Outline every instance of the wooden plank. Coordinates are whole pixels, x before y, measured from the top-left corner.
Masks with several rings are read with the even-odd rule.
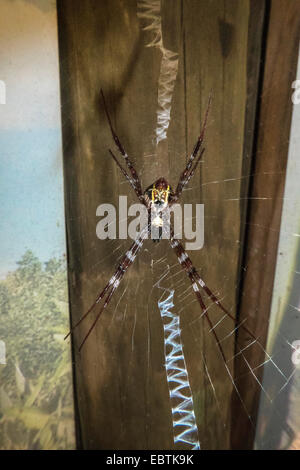
[[[237,279],[237,267],[239,248],[235,241],[239,239],[240,221],[239,203],[226,201],[232,197],[239,197],[242,154],[244,121],[246,98],[246,57],[249,2],[229,2],[224,2],[193,2],[184,2],[185,89],[187,144],[187,149],[191,149],[194,137],[198,131],[200,121],[205,109],[209,92],[213,89],[213,103],[210,122],[207,132],[207,149],[198,179],[191,184],[192,189],[184,194],[184,202],[203,202],[205,206],[205,246],[203,250],[191,253],[192,259],[206,281],[217,292],[234,314],[236,309],[235,298]],[[226,371],[219,352],[203,318],[195,323],[190,322],[191,312],[187,309],[182,318],[189,326],[189,335],[194,339],[188,358],[191,368],[196,371],[191,376],[202,411],[202,421],[199,427],[203,447],[209,449],[227,448],[229,436],[224,429],[224,424],[228,425],[230,413],[230,396],[232,385]],[[217,403],[205,373],[198,365],[203,353],[221,407]],[[232,324],[224,322],[217,330],[217,334],[222,338],[232,329]],[[233,337],[223,344],[227,358],[233,355]],[[222,316],[215,307],[210,307],[210,315],[215,325]],[[235,179],[229,185],[224,182],[227,178]],[[171,142],[176,142],[175,135]],[[197,316],[197,311],[191,315]],[[211,184],[214,180],[219,183]]]
[[[179,70],[175,89],[167,144],[156,149],[153,143],[157,102],[157,85],[160,63],[159,50],[145,47],[148,33],[142,32],[136,13],[136,2],[115,0],[109,2],[66,0],[58,3],[61,61],[62,107],[64,127],[64,143],[71,313],[73,323],[83,314],[112,274],[115,264],[130,242],[96,240],[96,207],[103,202],[118,203],[118,194],[124,194],[135,200],[106,150],[113,145],[99,96],[100,86],[104,89],[117,132],[129,154],[133,157],[144,187],[163,174],[170,174],[171,185],[175,185],[198,135],[211,88],[214,96],[207,134],[207,152],[199,172],[183,198],[184,203],[205,203],[205,247],[200,251],[191,252],[191,258],[213,290],[219,293],[234,316],[236,309],[236,287],[238,279],[239,247],[242,220],[240,203],[241,179],[243,163],[245,116],[247,100],[247,54],[249,11],[249,1],[220,0],[191,0],[163,3],[162,10],[165,27],[165,41],[179,51]],[[174,449],[171,413],[164,366],[163,333],[157,303],[162,291],[153,286],[169,265],[173,275],[167,284],[176,288],[175,305],[181,316],[184,349],[195,405],[195,410],[202,447],[208,449],[229,448],[230,403],[232,386],[214,340],[194,298],[189,282],[176,266],[176,258],[165,241],[155,245],[149,240],[120,287],[108,310],[104,314],[80,355],[76,351],[89,322],[83,323],[74,336],[75,373],[79,427],[84,448],[149,449]],[[223,404],[219,410],[203,366],[203,357],[207,364],[218,396]],[[224,344],[225,353],[230,357],[234,349],[234,339],[232,335]],[[221,325],[218,334],[225,336],[233,327],[231,321]],[[216,306],[210,306],[210,312],[213,323],[221,318]],[[224,179],[233,178],[232,184],[226,185]],[[236,197],[239,202],[228,202]]]
[[[247,223],[247,247],[244,261],[245,271],[241,301],[239,322],[247,319],[247,325],[261,343],[265,344],[268,327],[268,320],[271,303],[283,199],[289,139],[292,104],[291,99],[291,85],[296,73],[299,39],[300,1],[273,0],[271,4],[266,46],[266,52],[260,101],[260,110],[257,126],[257,139],[250,197],[251,201]],[[236,381],[244,403],[248,410],[253,424],[245,417],[240,402],[234,398],[232,413],[232,447],[236,449],[252,448],[255,431],[255,424],[261,388],[255,384],[243,359],[239,355],[235,364]],[[254,367],[262,363],[265,358],[264,351],[257,347],[245,351],[245,356],[250,365]],[[241,350],[251,338],[240,329],[238,335],[238,346]],[[259,381],[263,377],[261,368],[257,373]]]

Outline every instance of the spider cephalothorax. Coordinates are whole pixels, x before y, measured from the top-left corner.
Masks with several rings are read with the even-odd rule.
[[[111,150],[110,154],[135,192],[140,202],[146,206],[149,216],[148,223],[141,231],[139,235],[121,260],[114,274],[104,288],[99,294],[92,306],[88,310],[73,327],[71,331],[82,322],[82,321],[107,294],[105,301],[89,329],[82,342],[79,349],[81,349],[86,340],[93,329],[101,314],[109,303],[115,291],[118,287],[125,273],[134,261],[145,240],[148,236],[153,226],[157,227],[159,232],[157,239],[160,240],[163,228],[162,213],[166,211],[166,208],[171,206],[178,201],[184,188],[188,183],[194,174],[204,152],[202,146],[209,108],[210,100],[207,109],[203,126],[200,134],[192,153],[189,158],[185,168],[181,175],[175,192],[172,191],[168,182],[162,177],[156,180],[144,193],[138,175],[113,128],[109,114],[107,110],[103,94],[101,90],[105,110],[114,141],[127,166],[129,173],[125,170]],[[202,279],[179,240],[175,238],[174,231],[171,224],[169,222],[169,242],[171,247],[174,251],[181,266],[187,274],[192,284],[193,289],[205,317],[210,326],[210,330],[215,338],[223,358],[226,364],[225,355],[210,318],[200,290],[200,287],[210,299],[230,318],[235,321],[234,317],[227,311]],[[241,325],[244,330],[255,340],[254,336],[246,327]]]
[[[170,191],[170,186],[168,183],[165,179],[166,178],[161,177],[155,182],[153,184],[145,193],[146,197],[147,195],[151,201],[152,204],[159,208],[160,207],[162,208],[167,206],[169,201],[169,197],[171,190]]]
[[[149,207],[149,215],[148,219],[149,233],[151,233],[151,237],[154,242],[161,240],[164,222],[163,221],[163,214],[170,203],[171,199],[172,191],[169,184],[165,178],[161,177],[148,187],[144,194],[145,202],[147,207]]]

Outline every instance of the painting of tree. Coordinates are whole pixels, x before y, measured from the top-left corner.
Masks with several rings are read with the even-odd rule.
[[[75,447],[72,378],[69,346],[63,340],[69,324],[68,311],[68,300],[65,258],[53,258],[43,264],[29,249],[19,261],[17,269],[0,282],[0,339],[5,342],[6,356],[6,364],[0,365],[0,449],[70,449]]]

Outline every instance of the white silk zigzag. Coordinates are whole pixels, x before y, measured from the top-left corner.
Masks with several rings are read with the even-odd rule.
[[[153,33],[153,39],[145,47],[156,47],[161,51],[162,55],[158,85],[158,101],[157,116],[156,139],[156,144],[167,138],[167,131],[169,126],[171,109],[172,97],[178,70],[178,54],[165,48],[163,44],[161,13],[161,0],[138,0],[137,4],[138,8],[137,15],[139,19],[144,21],[146,25],[142,28],[146,31]]]
[[[170,290],[168,296],[165,300],[157,302],[158,304],[164,327],[164,337],[165,363],[169,392],[171,401],[173,422],[174,444],[183,443],[192,450],[200,450],[200,446],[194,410],[193,399],[186,367],[181,340],[180,320],[178,315],[170,310],[174,307],[173,299],[174,295],[174,290]]]

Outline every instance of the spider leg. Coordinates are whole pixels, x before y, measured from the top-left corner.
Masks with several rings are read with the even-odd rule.
[[[217,298],[206,285],[199,275],[195,268],[193,266],[191,261],[183,247],[179,241],[175,239],[172,232],[170,242],[171,246],[174,250],[178,258],[178,260],[181,266],[187,273],[191,281],[195,293],[203,311],[203,314],[207,320],[210,326],[210,330],[213,334],[220,352],[222,356],[227,373],[229,376],[236,393],[245,411],[251,422],[251,418],[243,400],[241,394],[229,369],[225,355],[220,341],[215,331],[215,325],[214,327],[208,314],[199,289],[198,282],[208,295],[219,307],[230,318],[235,322],[235,318],[225,309]],[[247,328],[240,324],[238,328],[242,328],[256,341],[255,337]],[[258,382],[258,380],[245,357],[244,356],[247,366]],[[238,347],[238,354],[243,352]]]
[[[197,284],[197,280],[195,275],[197,272],[193,266],[191,261],[180,242],[176,239],[172,237],[170,241],[171,246],[174,250],[177,256],[179,262],[184,271],[186,272],[192,284],[195,294],[200,305],[204,315],[210,326],[211,330],[210,330],[213,334],[223,359],[226,364],[227,361],[224,352],[219,339],[213,327],[213,325],[209,316],[204,302]]]
[[[197,155],[200,149],[203,142],[207,123],[208,115],[211,103],[212,96],[210,93],[207,109],[205,114],[204,123],[202,129],[195,145],[192,153],[184,170],[181,175],[175,192],[172,199],[172,203],[177,202],[184,188],[187,184],[193,175],[203,154],[204,150],[201,151],[200,156],[196,162],[193,168],[192,167],[193,162]]]
[[[127,270],[133,263],[136,257],[138,252],[142,246],[144,241],[148,236],[149,227],[147,226],[142,229],[142,230],[138,238],[134,242],[129,249],[122,258],[114,274],[104,288],[98,295],[95,301],[88,310],[71,329],[64,339],[66,339],[74,330],[88,315],[106,294],[108,290],[109,291],[104,303],[80,345],[79,352],[92,331],[96,324],[101,314],[105,309],[108,305],[115,291],[119,285],[124,275]]]
[[[109,151],[112,157],[117,165],[120,169],[123,174],[132,187],[141,203],[145,204],[145,199],[143,195],[141,196],[139,192],[138,192],[133,179],[131,178],[130,177],[123,167],[120,164],[116,157],[111,150],[110,148]]]
[[[218,299],[212,292],[201,278],[198,273],[195,269],[195,276],[198,282],[204,290],[214,303],[216,303],[223,312],[234,322],[237,320],[228,312],[228,311],[222,304]],[[254,335],[248,328],[243,325],[240,325],[240,329],[241,328],[250,335],[252,339],[257,340],[257,339]]]
[[[194,165],[190,171],[188,177],[187,175],[186,183],[184,184],[188,184],[188,183],[193,176],[196,170],[199,163],[200,162],[205,151],[205,148],[203,148],[200,153]]]
[[[191,281],[193,288],[204,314],[208,321],[211,327],[211,331],[212,331],[216,339],[223,358],[225,358],[225,356],[220,343],[214,330],[210,319],[206,311],[205,306],[198,285],[199,284],[214,303],[235,323],[236,319],[232,316],[219,300],[212,292],[202,279],[197,271],[194,267],[189,257],[181,243],[174,237],[174,233],[173,228],[170,228],[171,236],[170,240],[170,244],[177,256],[179,262],[182,267],[187,273]],[[249,334],[252,339],[256,340],[256,338],[252,332],[248,328],[243,325],[238,326]]]
[[[101,314],[105,309],[108,305],[113,295],[113,294],[117,288],[123,275],[123,273],[113,284],[113,286],[110,291],[103,305],[97,315],[91,326],[86,334],[79,347],[79,353],[94,328]]]
[[[119,151],[124,159],[129,170],[131,174],[134,184],[135,188],[135,192],[136,192],[139,199],[145,204],[144,197],[140,181],[137,173],[128,155],[125,151],[125,150],[113,128],[111,120],[106,104],[104,94],[102,89],[101,88],[101,93],[105,111],[111,132],[115,143]]]

